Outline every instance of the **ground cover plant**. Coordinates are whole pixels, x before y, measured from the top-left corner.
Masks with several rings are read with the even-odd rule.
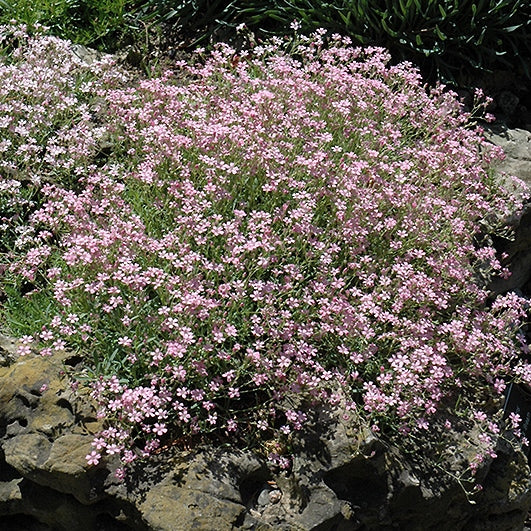
[[[492,175],[492,164],[501,153],[487,142],[453,95],[438,87],[428,91],[411,64],[389,65],[389,54],[381,48],[354,48],[348,38],[332,35],[326,43],[324,31],[285,42],[278,39],[239,53],[224,44],[155,78],[136,81],[107,57],[89,66],[78,59],[68,42],[22,28],[2,27],[0,77],[0,182],[3,328],[20,337],[19,353],[50,355],[65,348],[78,352],[108,427],[95,440],[87,462],[96,465],[104,455],[119,455],[124,466],[186,436],[216,434],[235,444],[278,443],[269,455],[275,466],[289,467],[289,441],[321,403],[342,404],[347,415],[357,415],[385,436],[422,438],[436,417],[455,429],[455,418],[472,419],[483,430],[475,464],[493,454],[500,426],[490,410],[460,399],[467,388],[501,395],[508,380],[531,382],[531,374],[520,339],[527,301],[511,293],[489,303],[486,281],[493,274],[507,275],[484,232],[520,207],[519,200],[504,192]]]

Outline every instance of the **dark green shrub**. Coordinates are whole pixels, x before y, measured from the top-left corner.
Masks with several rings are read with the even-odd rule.
[[[233,28],[242,23],[258,33],[285,33],[294,19],[299,21],[303,31],[311,31],[319,27],[350,36],[358,43],[384,46],[390,49],[397,59],[409,59],[422,66],[428,73],[437,74],[444,79],[452,79],[462,70],[486,71],[515,64],[529,77],[528,61],[531,54],[531,45],[527,34],[531,21],[531,7],[528,0],[338,0],[329,3],[316,0],[236,0],[229,2],[214,0],[189,0],[178,2],[170,0],[149,0],[142,3],[142,9],[148,12],[156,12],[159,18],[180,26],[188,35],[198,32],[198,40],[204,40],[214,31],[223,28]]]
[[[340,0],[330,2],[310,0],[150,0],[0,0],[0,21],[15,20],[29,24],[40,23],[50,27],[57,36],[110,51],[140,38],[148,25],[168,24],[169,33],[194,44],[211,40],[228,40],[241,23],[260,36],[290,32],[290,24],[297,19],[303,32],[310,32],[320,27],[351,37],[355,43],[383,46],[391,50],[396,60],[409,60],[420,66],[425,74],[448,81],[459,77],[459,73],[504,68],[517,69],[530,78],[531,43],[527,35],[531,22],[531,7],[528,0]]]

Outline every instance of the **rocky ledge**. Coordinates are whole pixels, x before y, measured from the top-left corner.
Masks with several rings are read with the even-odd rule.
[[[1,339],[0,378],[0,518],[3,530],[53,531],[136,530],[185,531],[192,530],[291,530],[310,531],[374,529],[509,531],[522,528],[531,502],[530,474],[525,455],[518,449],[500,441],[497,459],[485,464],[479,473],[483,489],[470,503],[460,483],[451,476],[455,462],[442,462],[440,475],[423,476],[421,458],[400,455],[351,418],[347,420],[341,409],[321,410],[294,444],[296,451],[290,473],[278,473],[268,467],[266,461],[249,451],[205,446],[163,454],[131,471],[123,483],[114,478],[114,463],[108,462],[90,468],[84,456],[90,451],[93,434],[101,427],[87,391],[81,387],[74,393],[65,372],[79,361],[67,354],[51,358],[31,355],[15,359],[13,345],[6,337]],[[464,461],[474,454],[474,437],[472,433],[455,441],[455,456]]]

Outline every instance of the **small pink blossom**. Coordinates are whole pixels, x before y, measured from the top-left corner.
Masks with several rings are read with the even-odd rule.
[[[229,419],[227,422],[227,431],[229,432],[233,432],[237,431],[237,425],[238,427],[236,420],[232,419]]]
[[[513,429],[518,429],[522,420],[520,416],[516,413],[512,412],[509,415],[509,420]]]
[[[86,456],[86,458],[88,465],[96,465],[100,462],[101,456],[98,452],[94,451],[91,452],[91,453]]]
[[[163,424],[159,423],[155,423],[153,427],[153,431],[156,435],[161,436],[168,431],[166,426]]]

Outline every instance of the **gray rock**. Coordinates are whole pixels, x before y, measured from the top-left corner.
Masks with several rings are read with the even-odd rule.
[[[24,477],[38,484],[72,496],[81,503],[89,505],[104,497],[102,490],[103,477],[109,473],[98,469],[88,468],[85,457],[91,450],[91,436],[68,433],[62,435],[52,442],[40,434],[31,434],[22,434],[7,440],[3,445],[6,462],[15,469]]]
[[[87,47],[80,44],[74,44],[74,42],[71,46],[72,50],[77,57],[82,61],[89,66],[98,61],[101,60],[104,54],[92,48]]]
[[[15,529],[75,531],[117,530],[158,531],[218,530],[343,531],[362,529],[454,530],[485,529],[521,529],[531,503],[530,474],[526,459],[518,449],[500,445],[498,459],[484,465],[481,474],[484,489],[473,506],[469,503],[459,483],[452,479],[451,473],[462,468],[475,453],[475,433],[455,437],[455,457],[441,457],[442,469],[450,472],[438,474],[428,468],[426,459],[432,444],[427,436],[426,447],[414,458],[384,444],[352,414],[348,416],[339,407],[315,411],[304,429],[292,438],[293,466],[289,473],[270,470],[265,459],[249,451],[203,446],[191,451],[176,451],[133,466],[125,482],[120,482],[112,476],[117,463],[110,461],[88,468],[85,461],[93,434],[86,426],[98,427],[93,417],[94,407],[83,388],[76,396],[68,388],[68,380],[62,372],[69,357],[65,354],[55,359],[29,355],[0,370],[0,515]],[[48,389],[41,393],[43,381]]]
[[[164,484],[152,489],[148,492],[144,502],[139,505],[139,509],[148,528],[157,531],[181,531],[215,529],[219,530],[234,529],[237,525],[238,520],[243,514],[246,508],[241,504],[228,501],[201,491],[194,490],[169,484]]]
[[[504,254],[507,258],[503,261],[504,266],[508,267],[512,275],[507,279],[495,278],[491,281],[488,287],[494,296],[525,287],[531,278],[531,205],[527,204],[521,213],[506,222],[511,229],[506,235],[492,235],[493,242],[500,256]],[[503,186],[512,193],[522,194],[523,190],[518,184],[513,185],[510,180],[502,177],[503,172],[508,176],[514,176],[523,181],[527,186],[531,186],[531,132],[519,129],[507,129],[498,125],[486,131],[486,136],[490,141],[504,150],[506,157],[497,167],[497,171]]]
[[[503,294],[509,291],[520,290],[525,287],[531,278],[531,204],[527,204],[520,214],[513,219],[508,221],[508,225],[511,229],[507,235],[502,234],[492,236],[493,243],[499,255],[507,257],[501,262],[504,266],[509,268],[511,274],[508,278],[494,277],[487,288],[495,295]]]
[[[15,340],[4,335],[0,334],[0,367],[9,365],[16,360],[17,356],[17,349]]]
[[[93,531],[97,530],[98,513],[93,508],[78,502],[73,498],[60,493],[52,489],[42,487],[28,480],[22,479],[17,482],[11,482],[12,488],[9,501],[5,502],[3,496],[4,488],[0,487],[0,521],[4,530],[4,517],[16,515],[25,515],[21,518],[22,522],[26,521],[25,517],[29,516],[35,521],[45,525],[49,529],[55,531]],[[21,531],[28,528],[24,525],[17,528]],[[11,518],[11,522],[15,524],[15,520]],[[14,524],[12,529],[17,529]]]
[[[527,185],[531,185],[531,132],[523,129],[508,129],[496,126],[486,130],[486,137],[489,141],[503,149],[506,156],[505,160],[500,163],[497,169],[501,172],[505,172],[507,175],[514,176],[524,181]]]

